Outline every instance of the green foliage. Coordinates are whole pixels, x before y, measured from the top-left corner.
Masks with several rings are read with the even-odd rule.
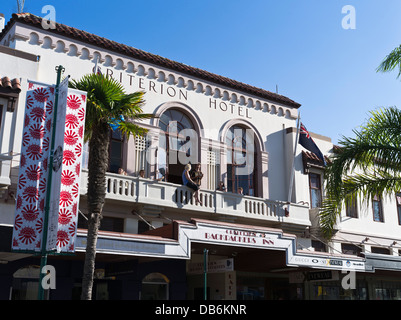
[[[398,79],[401,75],[401,46],[395,48],[383,61],[377,69],[378,72],[388,72],[393,70],[398,67],[398,73],[397,77]]]
[[[132,121],[152,118],[153,114],[143,114],[142,111],[144,92],[139,91],[131,94],[126,94],[122,85],[114,79],[106,77],[100,74],[89,74],[84,76],[79,80],[72,80],[69,85],[70,87],[87,92],[87,104],[85,126],[85,142],[89,140],[95,128],[107,124],[114,123],[118,125],[118,129],[129,138],[130,134],[137,135],[143,135],[148,131],[143,128],[133,123]]]
[[[320,221],[324,235],[328,238],[332,236],[334,226],[343,206],[354,199],[359,199],[360,203],[366,205],[376,196],[392,196],[401,190],[401,111],[394,107],[373,111],[366,124],[362,125],[358,131],[354,130],[355,138],[343,138],[337,151],[331,159],[325,171],[326,187],[326,198],[323,203],[320,213]]]

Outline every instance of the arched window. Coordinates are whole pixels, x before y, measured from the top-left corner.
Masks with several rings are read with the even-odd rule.
[[[193,123],[189,117],[179,109],[172,108],[167,110],[160,116],[159,125],[164,134],[160,136],[159,141],[158,156],[158,171],[164,176],[166,181],[181,184],[182,180],[181,176],[184,169],[185,164],[190,163],[195,164],[198,160],[198,137]]]
[[[234,125],[227,131],[225,141],[227,149],[227,190],[236,193],[240,193],[241,188],[243,194],[253,196],[257,195],[256,170],[256,148],[254,134],[252,130],[240,125]]]
[[[182,131],[184,129],[194,129],[194,126],[192,122],[189,118],[189,117],[179,110],[177,109],[167,109],[161,116],[159,122],[159,127],[165,132],[167,132],[174,129],[171,126],[175,125],[172,122],[176,121],[177,125],[178,132]]]
[[[11,296],[11,300],[37,300],[39,280],[40,266],[36,265],[30,265],[21,268],[16,271],[13,275],[12,289]],[[45,292],[46,300],[48,297],[48,289]]]
[[[142,283],[141,300],[169,300],[169,279],[164,275],[160,273],[151,273],[143,278]]]

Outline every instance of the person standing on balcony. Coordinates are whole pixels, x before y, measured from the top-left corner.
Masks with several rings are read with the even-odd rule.
[[[225,186],[223,181],[221,181],[220,180],[219,185],[217,190],[225,192],[226,190]]]
[[[191,175],[192,179],[199,188],[200,188],[201,184],[201,181],[203,177],[203,173],[201,171],[201,165],[199,162],[196,166],[195,170],[193,171]]]
[[[183,170],[182,176],[183,184],[188,187],[194,190],[194,195],[196,203],[196,204],[200,203],[202,206],[202,202],[199,199],[199,186],[192,180],[190,176],[191,164],[188,163],[185,167],[184,172]]]
[[[127,175],[126,171],[122,168],[120,167],[118,170],[118,174]]]
[[[139,172],[139,177],[144,178],[145,178],[145,172],[142,168]]]

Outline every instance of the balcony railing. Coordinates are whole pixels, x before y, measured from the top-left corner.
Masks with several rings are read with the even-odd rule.
[[[110,199],[153,206],[176,208],[193,211],[219,214],[238,217],[259,219],[293,224],[305,226],[310,226],[309,212],[308,207],[291,203],[289,209],[289,215],[286,217],[285,210],[287,206],[286,202],[241,195],[229,192],[206,190],[201,189],[198,194],[202,204],[195,204],[192,190],[185,186],[166,182],[156,181],[150,179],[126,176],[112,173],[106,173],[106,199]],[[82,170],[81,194],[86,194],[87,186],[87,170]]]
[[[0,187],[3,187],[8,186],[11,184],[10,175],[10,168],[11,164],[12,156],[4,155],[5,154],[0,154]]]

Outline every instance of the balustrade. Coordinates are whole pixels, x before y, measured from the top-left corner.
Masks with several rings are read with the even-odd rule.
[[[252,218],[283,222],[288,222],[305,225],[310,225],[309,215],[309,211],[307,207],[302,205],[290,204],[290,216],[286,218],[284,210],[287,205],[285,202],[265,199],[241,195],[229,192],[225,192],[208,190],[199,190],[199,197],[201,203],[196,204],[193,195],[193,191],[186,186],[164,182],[143,178],[134,177],[111,173],[107,173],[106,178],[106,199],[110,199],[174,208],[179,208],[188,210],[235,216],[239,217]],[[82,174],[81,195],[86,193],[87,170],[83,170]]]

